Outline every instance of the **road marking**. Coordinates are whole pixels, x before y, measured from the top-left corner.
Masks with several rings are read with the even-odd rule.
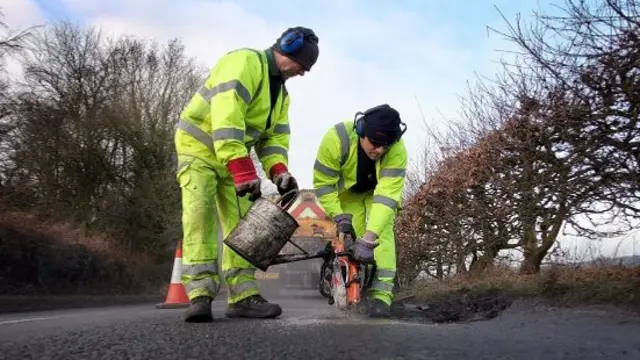
[[[11,324],[19,323],[36,321],[40,321],[50,319],[52,319],[52,317],[39,317],[35,318],[25,318],[12,320],[0,321],[0,325]]]
[[[20,323],[39,321],[58,319],[72,316],[74,315],[60,315],[58,316],[34,317],[28,318],[21,318],[10,320],[0,320],[0,325],[6,325]]]

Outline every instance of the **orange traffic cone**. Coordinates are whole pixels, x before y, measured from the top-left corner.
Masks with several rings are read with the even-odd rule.
[[[190,303],[183,285],[181,282],[182,249],[182,241],[178,241],[178,242],[175,254],[174,262],[171,279],[166,299],[164,303],[157,304],[155,308],[162,309],[171,309],[188,307]]]

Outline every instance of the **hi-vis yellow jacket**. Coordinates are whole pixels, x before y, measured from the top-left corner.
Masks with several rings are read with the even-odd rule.
[[[359,138],[355,131],[352,121],[345,121],[337,124],[326,132],[322,139],[318,150],[313,172],[313,180],[315,192],[319,202],[328,214],[335,220],[345,215],[342,210],[340,203],[339,196],[355,184],[357,180],[357,166]],[[407,151],[402,139],[390,147],[387,153],[380,159],[376,161],[376,175],[378,182],[373,194],[372,205],[366,231],[372,231],[379,236],[384,228],[393,220],[401,203],[405,180],[407,161]]]
[[[228,175],[227,164],[231,160],[248,156],[253,145],[266,173],[269,177],[271,167],[279,162],[288,167],[288,155],[290,130],[288,116],[289,96],[283,83],[277,98],[270,121],[268,119],[271,106],[269,76],[278,74],[273,57],[272,50],[239,49],[225,54],[210,71],[208,77],[203,85],[192,97],[181,113],[176,129],[175,142],[178,155],[189,155],[201,158],[208,163],[222,176]]]

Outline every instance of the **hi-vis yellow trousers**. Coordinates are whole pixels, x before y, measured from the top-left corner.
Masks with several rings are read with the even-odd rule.
[[[233,303],[259,293],[259,286],[255,276],[255,267],[225,245],[219,237],[220,232],[224,239],[239,222],[239,213],[234,184],[231,176],[220,178],[210,165],[196,157],[180,156],[177,177],[181,190],[182,210],[183,244],[182,272],[181,279],[189,299],[205,295],[215,298],[220,290],[220,274],[218,270],[218,245],[223,244],[222,259],[222,273],[229,290],[228,302]],[[251,204],[247,196],[239,199],[241,214],[245,214]],[[216,217],[220,220],[221,232],[219,231]]]
[[[394,280],[396,273],[396,252],[394,232],[395,222],[393,218],[379,235],[377,240],[381,244],[374,249],[374,258],[376,262],[376,272],[371,287],[367,293],[370,297],[379,299],[389,305],[393,300],[393,292]],[[350,191],[346,191],[339,195],[342,211],[352,215],[352,224],[356,232],[357,236],[362,236],[366,230],[366,220],[369,216],[373,197],[373,191],[362,193],[355,193]]]

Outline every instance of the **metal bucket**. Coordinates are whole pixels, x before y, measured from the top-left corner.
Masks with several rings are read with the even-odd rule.
[[[290,192],[283,195],[274,203],[262,198],[257,199],[251,206],[245,216],[241,218],[238,224],[224,241],[224,243],[257,268],[264,271],[278,259],[278,254],[290,239],[299,226],[298,222],[287,211],[296,199],[298,194],[292,197]],[[291,198],[284,206],[279,203],[286,197]]]

